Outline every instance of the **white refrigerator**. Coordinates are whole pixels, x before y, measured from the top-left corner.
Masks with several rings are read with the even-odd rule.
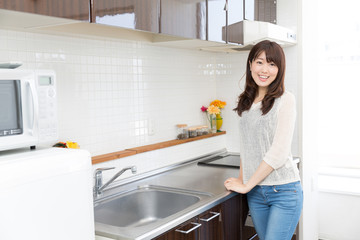
[[[48,148],[49,149],[36,150],[10,151],[0,152],[0,240],[95,240],[92,187],[92,170],[90,153],[84,150],[74,149]]]

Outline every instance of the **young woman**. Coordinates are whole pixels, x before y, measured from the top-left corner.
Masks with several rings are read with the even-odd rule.
[[[283,50],[277,43],[269,41],[262,41],[254,46],[250,51],[247,62],[245,91],[239,96],[237,108],[233,109],[239,114],[240,138],[240,169],[239,178],[228,178],[224,184],[227,189],[247,195],[250,212],[257,234],[261,240],[290,240],[294,232],[300,217],[303,201],[303,194],[298,170],[292,159],[291,150],[291,145],[296,117],[296,107],[294,95],[284,89],[285,63],[285,56]]]

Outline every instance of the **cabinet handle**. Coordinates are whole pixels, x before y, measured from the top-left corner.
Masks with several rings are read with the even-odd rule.
[[[214,215],[207,219],[200,218],[201,221],[209,222],[211,220],[219,216],[220,214],[221,213],[213,212],[209,212]]]
[[[186,231],[178,229],[174,230],[177,232],[178,232],[182,233],[187,234],[193,231],[201,226],[201,224],[199,223],[195,223],[191,222],[192,225],[196,225],[194,227]]]

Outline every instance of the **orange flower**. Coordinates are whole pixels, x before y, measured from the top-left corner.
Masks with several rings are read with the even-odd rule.
[[[225,101],[215,100],[211,102],[210,105],[213,105],[221,109],[222,109],[226,106],[226,102]]]

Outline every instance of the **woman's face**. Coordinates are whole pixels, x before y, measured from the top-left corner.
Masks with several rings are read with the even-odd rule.
[[[259,90],[267,90],[268,86],[275,80],[278,72],[278,67],[272,62],[267,62],[265,52],[263,51],[259,56],[250,63],[250,68],[252,77],[259,88]]]

